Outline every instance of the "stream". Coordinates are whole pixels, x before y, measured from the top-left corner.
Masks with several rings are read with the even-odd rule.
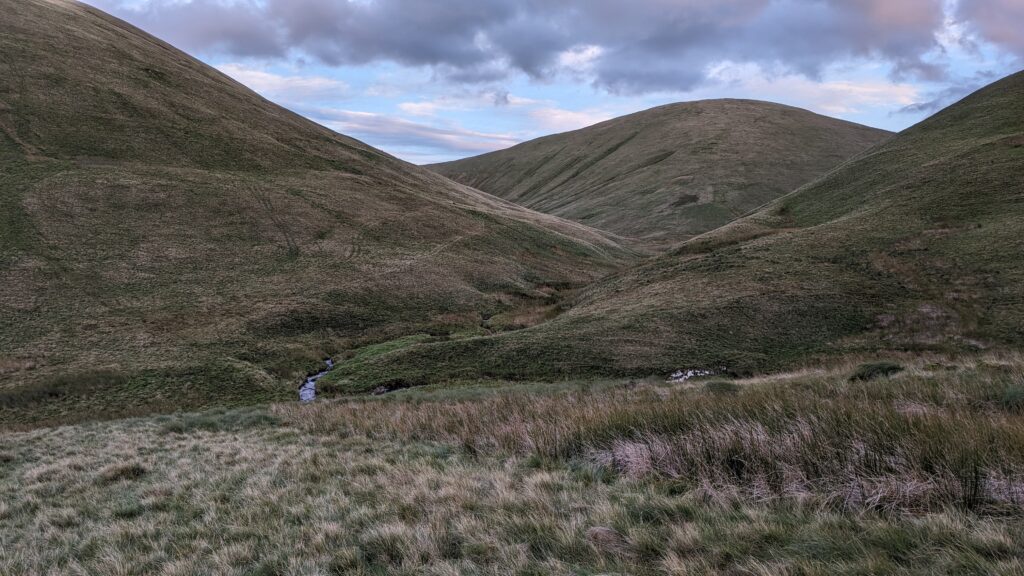
[[[313,401],[316,396],[316,382],[334,367],[334,361],[328,357],[325,361],[326,368],[315,374],[307,377],[304,383],[299,389],[299,400],[304,403]]]

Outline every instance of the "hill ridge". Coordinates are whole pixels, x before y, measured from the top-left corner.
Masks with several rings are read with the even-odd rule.
[[[852,156],[887,138],[890,133],[820,115],[792,106],[747,99],[714,99],[667,104],[605,121],[573,131],[541,137],[506,149],[470,158],[427,166],[445,176],[537,210],[569,218],[627,237],[634,237],[663,248],[718,227],[818,176]]]

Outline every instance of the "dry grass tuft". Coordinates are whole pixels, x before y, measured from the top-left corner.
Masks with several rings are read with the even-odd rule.
[[[586,531],[586,540],[601,554],[606,554],[618,557],[627,557],[631,555],[630,545],[626,537],[615,530],[607,527],[592,527]]]
[[[144,466],[137,462],[122,464],[114,464],[106,467],[100,471],[99,480],[105,483],[114,483],[122,481],[132,481],[137,480],[146,474],[147,470]]]

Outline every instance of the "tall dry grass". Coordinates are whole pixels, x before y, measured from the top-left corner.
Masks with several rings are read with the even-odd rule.
[[[569,461],[632,477],[655,477],[674,483],[680,490],[696,491],[716,499],[769,500],[783,498],[811,501],[830,508],[926,511],[952,507],[989,513],[1019,511],[1024,501],[1024,401],[1024,369],[1018,359],[1004,361],[916,367],[894,376],[863,382],[850,380],[844,371],[741,384],[738,389],[721,385],[673,387],[645,385],[604,390],[578,390],[548,395],[507,392],[465,401],[418,399],[413,395],[401,400],[324,402],[309,406],[280,406],[274,410],[287,421],[313,432],[396,440],[425,440],[457,444],[472,453],[531,455],[543,461]]]

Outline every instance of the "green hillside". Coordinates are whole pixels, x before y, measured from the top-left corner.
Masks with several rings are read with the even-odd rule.
[[[677,369],[698,368],[740,373],[773,369],[817,356],[881,350],[958,351],[1020,346],[1024,341],[1024,97],[1024,73],[1018,73],[985,88],[808,185],[753,214],[587,289],[567,312],[549,322],[515,333],[445,344],[426,344],[335,375],[361,385],[401,377],[409,380],[484,374],[513,378],[604,373],[665,375]]]
[[[324,357],[352,346],[415,332],[440,340],[453,333],[480,331],[483,320],[530,304],[557,301],[560,294],[594,280],[633,257],[612,238],[580,225],[524,209],[457,184],[315,124],[273,104],[180,51],[98,10],[70,1],[0,0],[0,249],[0,422],[64,421],[106,414],[127,414],[292,397],[300,376]]]
[[[667,105],[618,118],[583,129],[536,139],[505,150],[429,167],[460,182],[539,211],[564,217],[625,236],[639,238],[655,245],[665,245],[717,228],[811,181],[860,152],[889,137],[890,133],[778,104],[745,100],[710,100]]]

